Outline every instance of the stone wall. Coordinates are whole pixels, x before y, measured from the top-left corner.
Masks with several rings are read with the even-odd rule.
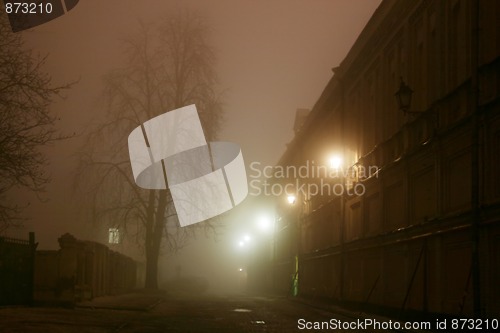
[[[106,295],[114,295],[128,292],[136,286],[136,279],[137,269],[135,261],[124,255],[111,250],[103,244],[87,241],[82,241],[69,234],[65,234],[59,238],[60,249],[56,251],[37,251],[35,259],[34,301],[44,303],[65,303],[69,304]]]

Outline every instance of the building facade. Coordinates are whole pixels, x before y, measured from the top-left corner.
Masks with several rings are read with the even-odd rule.
[[[279,202],[275,239],[274,284],[285,291],[297,284],[301,296],[317,297],[363,309],[395,314],[440,314],[494,317],[500,314],[500,144],[500,19],[500,2],[485,0],[415,1],[384,0],[374,14],[341,64],[333,69],[334,75],[280,159],[279,166],[292,170],[306,167],[308,173],[287,175],[287,180],[295,178],[296,201],[290,206],[283,200]],[[413,90],[410,106],[399,106],[394,95],[403,81]]]

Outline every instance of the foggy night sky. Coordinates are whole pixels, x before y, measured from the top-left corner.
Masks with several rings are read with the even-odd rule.
[[[217,72],[221,87],[225,92],[225,119],[218,140],[240,143],[246,164],[257,161],[265,165],[275,165],[293,135],[292,127],[296,108],[312,108],[332,74],[331,69],[340,64],[381,0],[287,0],[271,1],[241,0],[183,1],[151,0],[136,1],[128,0],[82,0],[73,10],[56,20],[22,33],[26,46],[43,55],[49,55],[45,69],[51,76],[55,85],[79,79],[79,83],[66,93],[67,98],[54,104],[53,109],[60,117],[60,129],[67,133],[82,133],[99,111],[96,100],[102,89],[102,76],[112,69],[121,66],[121,39],[136,30],[138,18],[145,22],[158,19],[170,11],[185,7],[194,9],[207,18],[211,40],[217,59]],[[50,163],[48,171],[53,177],[43,197],[49,200],[43,204],[33,195],[23,195],[21,203],[31,202],[25,213],[30,219],[16,236],[27,238],[27,231],[35,231],[40,249],[58,248],[57,238],[65,232],[73,233],[78,239],[81,229],[74,217],[75,205],[70,196],[75,160],[73,156],[82,141],[78,137],[44,148]]]

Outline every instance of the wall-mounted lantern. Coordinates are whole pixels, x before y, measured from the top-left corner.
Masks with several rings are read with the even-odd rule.
[[[402,111],[406,114],[407,113],[421,113],[419,112],[415,112],[409,111],[409,110],[411,106],[411,102],[413,91],[403,80],[402,76],[400,86],[398,90],[395,94],[399,108]]]

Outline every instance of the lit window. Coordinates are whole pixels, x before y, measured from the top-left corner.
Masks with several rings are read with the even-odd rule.
[[[117,228],[109,228],[109,235],[108,242],[111,244],[118,244],[120,241],[119,229]]]

